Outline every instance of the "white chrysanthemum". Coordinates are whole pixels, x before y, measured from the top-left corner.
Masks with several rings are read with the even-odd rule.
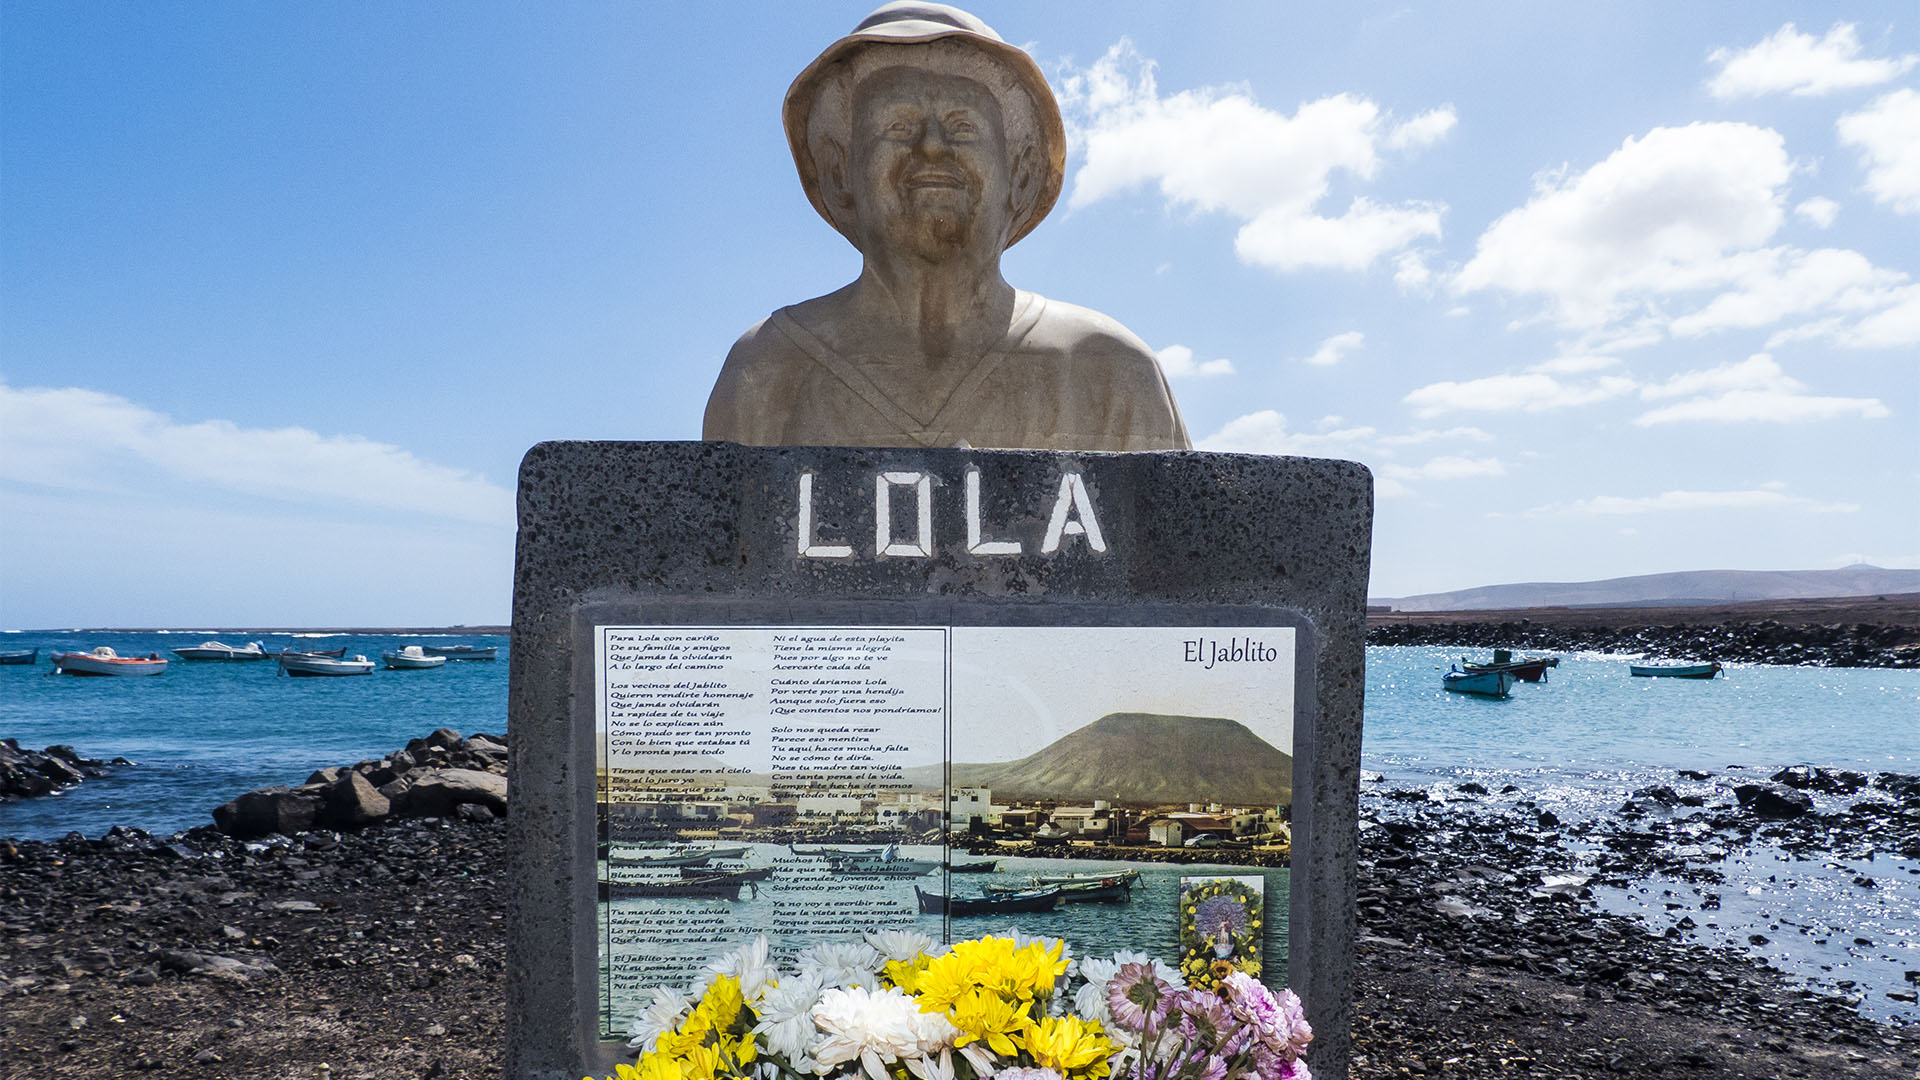
[[[814,1021],[812,1012],[824,987],[817,978],[806,973],[783,980],[768,989],[757,1009],[759,1020],[753,1030],[760,1035],[769,1051],[787,1059],[798,1071],[814,1071],[814,1049],[822,1036]]]
[[[882,965],[881,954],[872,946],[865,943],[818,943],[802,951],[796,960],[802,974],[817,975],[823,986],[859,986],[870,990],[878,987],[877,973]]]
[[[943,1014],[921,1013],[916,1001],[897,988],[874,992],[863,987],[837,988],[824,989],[812,1012],[815,1024],[825,1035],[815,1049],[816,1064],[813,1071],[825,1076],[839,1066],[858,1060],[873,1080],[890,1080],[885,1066],[905,1059],[920,1058],[948,1049],[959,1033]]]
[[[629,1047],[652,1053],[660,1035],[676,1029],[685,1017],[693,999],[673,988],[659,987],[654,990],[650,1004],[633,1018],[630,1028]]]
[[[1150,963],[1158,977],[1171,985],[1176,989],[1184,989],[1186,985],[1183,977],[1179,970],[1144,952],[1123,950],[1115,953],[1112,959],[1116,966],[1116,974],[1118,966],[1128,963]]]
[[[729,975],[738,979],[744,1000],[750,1003],[760,1000],[770,983],[777,981],[778,971],[769,961],[769,943],[765,934],[759,934],[737,949],[708,964],[705,969],[710,984],[712,976]]]
[[[1100,957],[1086,957],[1076,962],[1077,974],[1091,985],[1097,985],[1104,995],[1107,986],[1118,973],[1119,961],[1110,958]]]
[[[1105,1027],[1112,1027],[1111,1016],[1107,1001],[1107,981],[1089,982],[1080,987],[1074,997],[1073,1004],[1073,1012],[1083,1020],[1098,1021]]]
[[[876,932],[869,932],[864,935],[866,942],[879,954],[883,961],[911,961],[923,952],[931,955],[935,947],[935,941],[926,934],[911,930],[889,930]]]

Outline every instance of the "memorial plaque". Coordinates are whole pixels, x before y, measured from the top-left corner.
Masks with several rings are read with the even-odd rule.
[[[1371,478],[1354,463],[1211,454],[746,447],[709,443],[545,443],[522,466],[512,676],[514,893],[510,899],[509,1076],[555,1078],[610,1071],[649,986],[685,984],[704,961],[760,932],[780,957],[869,928],[913,927],[950,940],[1016,926],[1094,951],[1139,948],[1204,975],[1230,967],[1300,991],[1316,1027],[1315,1074],[1344,1076],[1352,957],[1352,894]],[[1067,889],[1083,895],[1024,912],[1003,899]]]

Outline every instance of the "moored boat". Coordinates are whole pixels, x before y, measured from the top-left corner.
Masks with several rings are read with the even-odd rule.
[[[1141,872],[1136,869],[1124,869],[1119,871],[1103,872],[1079,872],[1062,875],[1037,875],[1028,877],[1028,881],[1032,886],[1066,885],[1082,884],[1090,882],[1099,883],[1111,880],[1119,880],[1130,886],[1140,878]]]
[[[1051,886],[1060,890],[1061,903],[1128,903],[1134,878],[1112,877],[1100,880],[1089,880]],[[1032,886],[988,885],[985,890],[990,896],[1008,896],[1032,890]]]
[[[992,873],[998,869],[999,861],[994,859],[985,859],[969,862],[955,860],[949,861],[945,867],[948,872],[957,874],[968,873]]]
[[[428,656],[419,645],[408,645],[397,651],[383,651],[382,658],[387,669],[392,670],[419,670],[442,668],[448,660],[445,656]]]
[[[644,849],[638,850],[631,847],[612,846],[607,857],[609,864],[644,867],[699,867],[716,858],[726,859],[743,857],[746,853],[746,847],[680,847],[663,850]]]
[[[944,914],[955,916],[998,914],[1034,913],[1055,910],[1061,903],[1062,889],[1057,886],[998,895],[975,897],[959,897],[927,892],[916,885],[915,892],[921,914]]]
[[[757,889],[751,881],[722,875],[656,881],[610,881],[603,879],[598,883],[601,899],[672,898],[719,899],[733,900],[738,899],[743,886],[757,893]]]
[[[331,650],[308,650],[288,649],[278,652],[268,651],[263,654],[269,658],[278,658],[284,656],[331,658],[337,659],[345,656],[347,646],[342,646]]]
[[[771,878],[774,872],[774,867],[740,867],[736,868],[683,866],[678,869],[682,878],[727,878],[742,882],[759,882]]]
[[[111,647],[100,646],[87,653],[53,653],[51,658],[56,672],[79,676],[150,676],[163,674],[169,662],[155,653],[144,658],[119,656]]]
[[[260,642],[251,642],[243,646],[233,646],[214,640],[209,640],[198,646],[185,647],[169,650],[176,656],[184,660],[199,661],[253,661],[267,659],[268,655]]]
[[[1629,665],[1630,675],[1636,677],[1658,677],[1700,679],[1711,679],[1724,668],[1716,661],[1702,664],[1685,664]]]
[[[1443,688],[1448,691],[1487,697],[1503,698],[1508,697],[1512,688],[1518,680],[1513,673],[1505,671],[1479,672],[1463,672],[1455,668],[1442,676]]]
[[[318,676],[350,676],[371,674],[376,664],[357,653],[351,660],[330,658],[309,654],[283,653],[277,658],[282,671],[289,676],[313,677]]]
[[[497,647],[484,647],[467,644],[446,646],[425,646],[424,651],[430,655],[442,656],[450,660],[468,660],[491,661],[496,659]]]
[[[36,663],[39,649],[35,648],[30,650],[18,650],[0,651],[0,665],[31,665]]]
[[[1496,648],[1492,661],[1485,663],[1470,661],[1463,657],[1460,666],[1466,673],[1499,672],[1503,671],[1512,673],[1521,681],[1536,683],[1545,681],[1547,669],[1559,666],[1560,656],[1528,657],[1515,660],[1510,650]]]

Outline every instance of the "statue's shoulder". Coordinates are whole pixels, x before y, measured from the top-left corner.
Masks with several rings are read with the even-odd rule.
[[[1142,339],[1118,321],[1097,310],[1057,300],[1044,299],[1040,317],[1024,339],[1027,348],[1062,358],[1071,372],[1070,381],[1081,387],[1088,399],[1110,415],[1125,417],[1116,426],[1128,433],[1119,449],[1186,449],[1192,444],[1155,353]]]
[[[764,445],[781,441],[773,431],[775,415],[766,403],[787,400],[812,362],[784,325],[793,326],[791,308],[778,310],[745,331],[730,348],[707,404],[703,425],[703,438]]]
[[[1078,364],[1112,366],[1114,375],[1144,377],[1157,384],[1160,379],[1158,363],[1153,352],[1144,341],[1117,320],[1096,310],[1053,299],[1042,299],[1044,305],[1039,319],[1024,340],[1028,347],[1070,357]]]

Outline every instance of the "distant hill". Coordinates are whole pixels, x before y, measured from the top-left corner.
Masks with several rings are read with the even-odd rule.
[[[1543,582],[1495,585],[1451,592],[1369,600],[1370,606],[1389,605],[1396,611],[1414,612],[1491,610],[1548,607],[1600,607],[1657,604],[1671,606],[1718,604],[1773,600],[1869,596],[1920,592],[1920,569],[1884,569],[1863,563],[1835,570],[1791,571],[1707,570],[1644,575],[1587,582]]]
[[[1012,762],[952,765],[953,785],[990,787],[995,798],[1046,799],[1081,802],[1099,799],[1146,804],[1203,802],[1261,806],[1291,804],[1292,758],[1238,722],[1223,718],[1115,712],[1063,737],[1038,752]]]

